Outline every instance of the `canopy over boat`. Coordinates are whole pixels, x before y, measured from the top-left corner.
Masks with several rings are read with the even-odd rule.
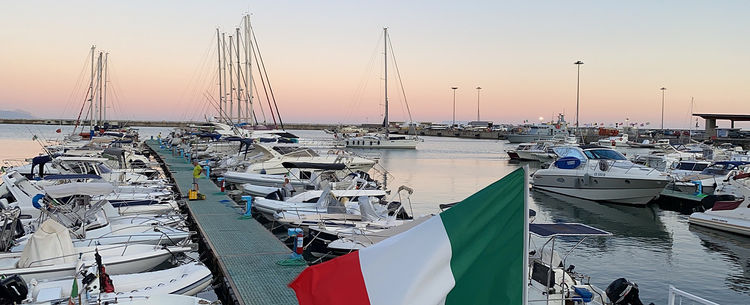
[[[282,166],[286,168],[302,168],[309,169],[332,170],[342,170],[346,168],[346,165],[342,163],[323,163],[301,162],[282,162]]]
[[[77,195],[84,195],[93,196],[106,195],[112,192],[114,189],[113,185],[109,183],[99,182],[90,182],[88,183],[78,182],[77,182],[48,186],[43,187],[48,196],[55,198],[59,198]]]

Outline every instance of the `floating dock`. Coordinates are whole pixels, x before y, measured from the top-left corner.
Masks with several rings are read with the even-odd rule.
[[[215,279],[214,286],[223,304],[296,304],[297,300],[293,290],[287,286],[306,266],[280,266],[277,262],[290,258],[291,250],[269,231],[254,219],[241,217],[241,209],[212,182],[203,176],[198,180],[200,193],[205,194],[206,200],[186,201],[185,208],[189,216],[189,225],[200,234],[199,247],[200,258],[213,272]],[[171,149],[160,148],[158,141],[148,139],[146,143],[159,161],[168,177],[175,183],[178,192],[184,199],[192,184],[192,166],[187,159],[173,154]]]

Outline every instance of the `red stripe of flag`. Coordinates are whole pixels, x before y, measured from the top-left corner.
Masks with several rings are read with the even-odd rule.
[[[326,304],[333,305],[370,304],[363,276],[361,270],[358,252],[354,252],[311,267],[307,268],[300,273],[296,279],[289,284],[290,288],[294,289],[300,305]]]

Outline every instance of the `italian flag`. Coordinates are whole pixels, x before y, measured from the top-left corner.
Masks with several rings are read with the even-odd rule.
[[[294,289],[300,304],[389,304],[526,304],[526,291],[528,216],[528,182],[525,168],[520,168],[447,210],[409,230],[382,241],[372,246],[305,269],[289,286]]]

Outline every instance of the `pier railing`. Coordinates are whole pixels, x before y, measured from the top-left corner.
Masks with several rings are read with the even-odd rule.
[[[669,289],[668,305],[687,305],[691,304],[710,305],[718,305],[720,304],[705,299],[694,295],[676,288],[670,284]]]

